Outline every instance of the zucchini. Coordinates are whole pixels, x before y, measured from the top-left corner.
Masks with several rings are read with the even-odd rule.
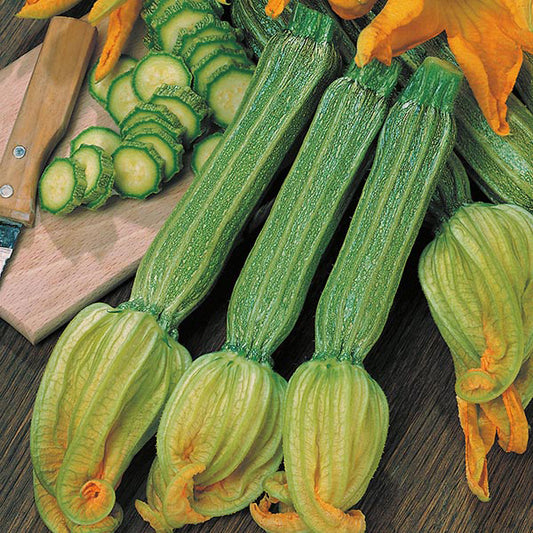
[[[152,96],[159,87],[165,84],[169,85],[190,86],[192,79],[191,73],[182,59],[163,52],[151,52],[139,61],[133,72],[132,81],[133,88],[138,98],[144,101],[149,101]]]
[[[145,308],[150,305],[161,319],[174,328],[200,303],[212,286],[247,219],[265,191],[292,144],[312,116],[321,93],[338,71],[340,60],[332,44],[332,22],[320,14],[299,6],[295,13],[291,28],[272,39],[261,59],[237,116],[225,134],[224,142],[220,143],[202,170],[201,178],[194,181],[153,242],[141,263],[133,287],[130,305]]]
[[[185,143],[188,145],[195,139],[199,137],[205,130],[209,116],[209,109],[205,100],[188,87],[165,85],[158,89],[152,98],[151,103],[163,105],[176,115],[186,131],[184,138]]]
[[[178,15],[183,11],[192,10],[205,13],[211,13],[221,17],[224,14],[222,5],[216,0],[162,0],[157,2],[143,11],[143,18],[149,27],[156,28],[169,19],[169,16]]]
[[[159,133],[170,136],[174,142],[181,144],[186,131],[181,125],[179,128],[172,128],[168,126],[168,124],[158,120],[147,118],[131,124],[126,128],[122,130],[122,137],[125,138],[143,132],[152,132]]]
[[[176,41],[183,33],[193,28],[202,20],[206,17],[215,18],[211,7],[206,3],[202,3],[197,5],[191,4],[185,7],[179,4],[166,10],[165,16],[154,29],[156,39],[159,47],[164,51],[169,53],[173,51]]]
[[[114,181],[114,171],[112,157],[98,146],[82,145],[70,156],[83,169],[86,181],[86,187],[82,203],[87,204],[91,208],[100,207],[108,199],[111,194]]]
[[[527,107],[529,111],[533,113],[533,55],[523,51],[523,63],[516,82],[516,89],[522,101]]]
[[[274,473],[281,460],[281,411],[286,382],[271,370],[273,352],[291,331],[303,306],[307,291],[319,262],[363,173],[365,157],[379,131],[387,113],[387,98],[395,84],[399,69],[373,64],[364,75],[373,86],[372,90],[359,83],[360,71],[355,67],[346,76],[334,82],[326,91],[296,159],[277,197],[271,212],[240,274],[231,297],[227,318],[228,330],[226,342],[220,351],[200,357],[188,370],[165,408],[158,432],[156,468],[161,470],[163,482],[148,487],[149,506],[136,504],[142,515],[152,520],[152,525],[167,521],[167,531],[189,522],[185,510],[190,504],[199,516],[208,517],[225,515],[243,508],[260,494],[263,480]],[[192,466],[201,472],[181,491],[176,491],[176,480],[185,477]],[[223,420],[213,429],[212,420]],[[361,128],[360,123],[369,124],[370,128]],[[199,486],[204,487],[205,491],[194,490]],[[345,140],[339,147],[338,138]]]
[[[91,96],[104,107],[107,105],[107,99],[109,88],[113,81],[120,75],[133,69],[137,63],[137,60],[127,55],[122,55],[113,69],[106,77],[98,82],[96,81],[95,76],[97,65],[96,63],[90,72],[88,85]]]
[[[222,127],[227,127],[233,120],[240,106],[244,96],[253,76],[254,70],[248,67],[229,64],[219,68],[209,76],[205,82],[205,89],[206,99],[213,113],[213,118],[216,123]]]
[[[230,34],[228,34],[221,36],[207,36],[200,38],[196,38],[188,49],[181,55],[191,70],[191,72],[203,58],[212,53],[223,48],[227,50],[243,50],[242,46],[236,41],[234,36]]]
[[[91,145],[99,147],[104,150],[107,154],[112,154],[120,144],[120,135],[109,128],[93,126],[84,130],[71,140],[70,146],[71,154],[75,152],[82,144]]]
[[[127,141],[123,141],[117,150],[113,153],[113,160],[115,172],[115,187],[121,196],[129,198],[143,199],[152,194],[159,192],[164,170],[164,162],[155,149],[151,146],[139,142]]]
[[[149,103],[144,103],[139,105],[138,105],[126,116],[120,124],[121,131],[127,130],[128,128],[137,123],[147,120],[152,120],[161,124],[170,129],[180,129],[182,126],[178,119],[166,106]]]
[[[43,173],[39,182],[39,191],[40,205],[42,209],[54,214],[64,215],[70,212],[82,203],[84,197],[86,186],[86,182],[84,172],[81,166],[76,162],[67,158],[55,158],[46,168]]]
[[[195,144],[194,147],[191,160],[191,166],[195,175],[199,175],[202,168],[223,137],[223,133],[219,132],[216,132],[204,138]]]
[[[193,47],[197,39],[208,37],[215,37],[222,38],[227,35],[237,40],[237,36],[233,27],[227,22],[219,19],[212,15],[205,15],[199,22],[192,27],[187,29],[183,29],[177,36],[175,43],[172,49],[172,53],[179,56],[185,55],[190,48]]]
[[[112,83],[109,89],[106,109],[114,120],[117,125],[135,108],[135,106],[141,103],[134,90],[132,84],[133,73],[131,70],[117,77]]]
[[[202,96],[206,97],[206,84],[214,72],[224,66],[233,65],[239,67],[254,67],[254,65],[247,57],[243,50],[233,51],[219,50],[206,57],[195,67],[194,74],[194,80],[193,89]]]
[[[155,149],[164,162],[164,181],[170,180],[183,166],[183,154],[184,150],[182,145],[175,142],[171,136],[161,132],[149,130],[142,132],[137,132],[126,137],[124,141],[131,141],[138,142],[150,145]]]
[[[267,531],[285,531],[288,519],[294,531],[364,531],[364,517],[360,511],[350,510],[362,497],[378,465],[385,443],[388,426],[388,408],[385,394],[364,369],[362,362],[378,339],[385,325],[403,270],[440,175],[453,148],[455,133],[453,106],[462,78],[456,67],[431,57],[418,69],[390,112],[380,133],[374,161],[341,249],[319,301],[315,321],[316,343],[313,359],[302,364],[290,379],[283,419],[283,447],[286,475],[284,505],[296,509],[288,515],[269,515],[264,506],[251,506],[254,517]]]

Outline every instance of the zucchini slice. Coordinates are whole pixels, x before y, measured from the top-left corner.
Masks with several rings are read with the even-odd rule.
[[[148,131],[142,132],[138,132],[126,138],[125,141],[131,141],[138,142],[150,145],[155,149],[164,162],[164,181],[168,181],[178,172],[183,168],[183,155],[184,149],[182,145],[177,143],[171,136],[159,131]]]
[[[112,83],[109,89],[106,109],[118,125],[119,123],[141,102],[134,92],[132,84],[133,71],[131,70],[117,77]]]
[[[186,129],[181,125],[177,128],[169,127],[167,123],[152,119],[147,119],[130,124],[132,125],[122,131],[122,138],[130,137],[139,133],[143,133],[151,131],[165,135],[168,135],[175,142],[179,144],[181,143],[186,133]]]
[[[178,5],[170,8],[166,11],[164,20],[160,21],[154,29],[154,33],[158,44],[161,49],[167,52],[172,52],[177,40],[182,33],[188,31],[195,26],[206,17],[210,17],[210,19],[215,19],[212,10],[208,6],[200,7],[184,7]]]
[[[210,79],[206,81],[206,100],[213,113],[213,117],[215,122],[222,127],[226,127],[230,124],[238,109],[248,86],[253,76],[254,69],[246,67],[241,67],[234,65],[227,65],[220,68],[211,75]]]
[[[195,176],[198,176],[203,166],[211,154],[218,145],[223,136],[223,132],[216,132],[202,139],[202,140],[195,144],[193,151],[191,162],[191,166]]]
[[[194,46],[195,42],[199,39],[211,36],[220,38],[225,36],[229,36],[237,40],[236,30],[227,22],[221,20],[210,14],[206,15],[196,24],[193,27],[181,30],[176,37],[175,43],[172,49],[172,53],[179,56],[185,55],[190,48]]]
[[[70,156],[84,171],[86,182],[86,187],[82,203],[92,205],[96,200],[98,207],[104,204],[107,199],[111,194],[114,180],[114,173],[113,162],[111,156],[99,147],[90,145],[83,144]]]
[[[160,0],[162,1],[153,2],[150,6],[146,6],[143,10],[142,16],[148,26],[155,28],[161,24],[168,17],[169,11],[177,14],[179,10],[183,10],[187,7],[196,9],[196,10],[208,13],[211,12],[221,17],[224,13],[223,8],[217,0],[213,1],[207,0]]]
[[[209,116],[209,108],[205,100],[188,87],[184,87],[164,85],[157,90],[150,102],[163,105],[176,115],[183,126],[186,130],[184,141],[188,145],[202,134],[206,127],[206,123]]]
[[[122,55],[114,68],[105,78],[98,82],[95,79],[96,68],[98,63],[94,65],[90,72],[88,86],[90,95],[104,107],[107,105],[107,100],[109,88],[113,81],[119,76],[135,68],[138,60],[126,55]]]
[[[118,147],[120,143],[120,135],[109,128],[95,126],[91,126],[80,133],[70,142],[71,154],[74,153],[82,144],[96,146],[104,150],[108,154],[112,154]]]
[[[182,56],[186,63],[192,71],[202,59],[213,52],[222,48],[235,50],[243,50],[242,46],[237,42],[234,35],[227,34],[220,36],[206,36],[195,39],[183,54]]]
[[[166,84],[171,85],[190,86],[192,79],[191,73],[182,58],[174,56],[164,52],[152,52],[145,56],[137,65],[133,72],[132,81],[133,88],[137,96],[144,101],[149,101],[156,90],[162,85]]]
[[[84,172],[78,163],[68,158],[56,158],[47,166],[42,175],[39,184],[39,195],[41,208],[54,214],[66,214],[72,211],[76,207],[80,205],[84,197],[86,186],[86,182]]]
[[[113,159],[115,171],[115,187],[121,196],[129,198],[143,199],[152,194],[159,192],[163,174],[164,162],[153,147],[139,142],[125,141],[119,147],[113,155]]]
[[[165,125],[172,129],[180,129],[182,126],[178,118],[165,106],[151,103],[144,103],[136,106],[124,119],[120,125],[121,132],[135,123],[147,120],[153,120]]]
[[[202,60],[197,66],[194,71],[194,82],[193,89],[202,96],[206,97],[206,83],[210,78],[212,74],[220,68],[227,65],[234,65],[242,67],[254,67],[253,63],[249,60],[243,50],[220,50],[214,52]]]

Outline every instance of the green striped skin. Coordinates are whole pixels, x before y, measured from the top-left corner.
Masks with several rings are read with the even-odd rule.
[[[259,496],[264,479],[273,474],[281,461],[281,411],[286,382],[271,370],[271,355],[292,329],[302,308],[306,293],[322,255],[361,177],[366,154],[385,120],[389,96],[395,85],[399,70],[376,63],[361,71],[355,67],[346,76],[333,82],[325,92],[296,160],[280,191],[270,214],[241,272],[230,301],[227,342],[221,351],[198,358],[180,382],[165,409],[158,433],[158,464],[164,481],[160,486],[148,485],[148,504],[138,504],[139,511],[154,526],[165,521],[171,527],[180,527],[191,518],[182,510],[189,505],[204,518],[228,514],[244,507]],[[191,469],[198,473],[193,483],[204,488],[206,495],[194,493],[192,483],[184,490],[184,478]]]
[[[172,388],[190,362],[190,356],[186,350],[166,335],[150,315],[129,310],[118,311],[105,304],[93,304],[78,314],[63,333],[50,358],[36,398],[31,427],[30,443],[33,466],[39,484],[36,488],[44,498],[43,509],[48,516],[57,515],[58,509],[63,518],[76,524],[97,527],[98,523],[109,518],[109,513],[116,514],[114,490],[132,458],[154,433],[159,416]]]
[[[326,17],[301,7],[295,15],[291,30],[281,33],[271,41],[257,68],[235,120],[225,133],[224,142],[220,143],[202,170],[201,179],[196,179],[156,237],[141,263],[133,287],[130,306],[140,309],[151,308],[162,323],[174,328],[200,303],[210,290],[242,228],[267,188],[288,150],[312,116],[322,92],[338,71],[340,61],[331,42],[332,24]]]
[[[517,92],[518,92],[523,103],[528,107],[529,111],[533,113],[533,55],[526,52],[523,52],[523,63],[517,79],[516,86]]]
[[[295,530],[325,533],[344,531],[364,531],[364,517],[360,511],[345,512],[355,505],[364,493],[376,469],[384,447],[388,426],[388,408],[386,399],[378,384],[363,369],[362,362],[382,331],[408,256],[423,219],[440,174],[453,147],[455,132],[453,104],[462,76],[453,66],[432,58],[425,61],[390,112],[381,131],[374,161],[341,250],[319,302],[316,317],[316,345],[314,357],[298,369],[289,382],[283,425],[283,448],[289,501],[284,502],[296,511],[288,515],[271,515],[260,506],[252,506],[253,516],[263,528],[273,532],[283,531],[288,525],[283,520],[289,520]]]
[[[308,288],[319,261],[362,175],[361,168],[370,146],[379,133],[388,109],[388,98],[394,87],[398,76],[398,65],[390,69],[378,63],[374,63],[361,71],[354,67],[343,77],[332,83],[324,95],[296,159],[278,195],[268,219],[255,244],[240,275],[233,292],[228,313],[227,347],[261,361],[269,360],[271,355],[292,329],[302,308]]]

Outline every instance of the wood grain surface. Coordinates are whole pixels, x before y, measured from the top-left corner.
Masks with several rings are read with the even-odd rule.
[[[489,470],[492,501],[481,504],[467,489],[464,477],[463,439],[458,420],[453,389],[454,378],[451,357],[430,316],[416,276],[418,256],[431,237],[428,233],[422,233],[411,256],[385,330],[380,340],[365,361],[368,371],[381,385],[388,397],[391,411],[389,436],[383,458],[366,494],[358,506],[366,516],[369,533],[533,533],[533,457],[532,446],[521,456],[506,454],[496,447],[489,453]],[[12,533],[43,533],[47,530],[40,520],[33,502],[29,448],[29,433],[32,405],[45,364],[58,337],[57,333],[35,348],[10,326],[0,320],[0,531]],[[225,314],[232,287],[253,241],[253,235],[236,249],[210,297],[183,324],[180,339],[195,356],[220,347],[225,334]],[[300,362],[312,354],[314,309],[347,227],[348,215],[325,256],[314,282],[303,313],[293,332],[275,355],[276,368],[288,378]],[[133,505],[135,498],[144,498],[146,476],[155,451],[153,439],[138,455],[124,477],[117,497],[126,512],[121,532],[146,533],[152,530],[137,515]],[[3,64],[13,60],[42,39],[42,23],[15,21],[9,17],[22,1],[0,0],[0,57]],[[260,531],[245,510],[232,516],[212,520],[202,525],[182,528],[183,532],[252,533]],[[104,299],[114,305],[128,297],[131,286],[129,281]],[[526,412],[530,421],[533,411],[530,407]],[[90,1],[81,5],[87,10]]]
[[[77,209],[66,217],[60,217],[38,210],[35,226],[22,231],[0,283],[0,317],[8,322],[33,343],[38,342],[75,315],[81,308],[115,288],[134,273],[141,258],[159,229],[187,188],[193,176],[187,164],[180,174],[165,186],[164,193],[153,196],[146,201],[126,200],[114,197],[102,208],[95,212],[85,209]],[[2,98],[0,109],[0,155],[4,151],[40,50],[40,46],[31,50],[0,71],[0,94]],[[65,134],[51,155],[63,157],[70,155],[70,140],[89,126],[97,125],[117,129],[111,117],[89,94],[88,85],[84,82]],[[132,57],[142,57],[146,52],[142,42],[144,31],[143,23],[139,20],[134,29],[126,50]],[[97,59],[105,40],[107,25],[105,20],[98,28],[97,51],[92,62]],[[41,139],[41,127],[37,138]]]

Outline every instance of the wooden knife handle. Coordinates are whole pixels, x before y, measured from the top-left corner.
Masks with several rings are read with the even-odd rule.
[[[0,164],[0,216],[31,226],[35,217],[35,201],[39,177],[51,152],[64,134],[67,127],[96,42],[96,29],[84,21],[66,17],[54,17],[51,21],[44,42]]]

